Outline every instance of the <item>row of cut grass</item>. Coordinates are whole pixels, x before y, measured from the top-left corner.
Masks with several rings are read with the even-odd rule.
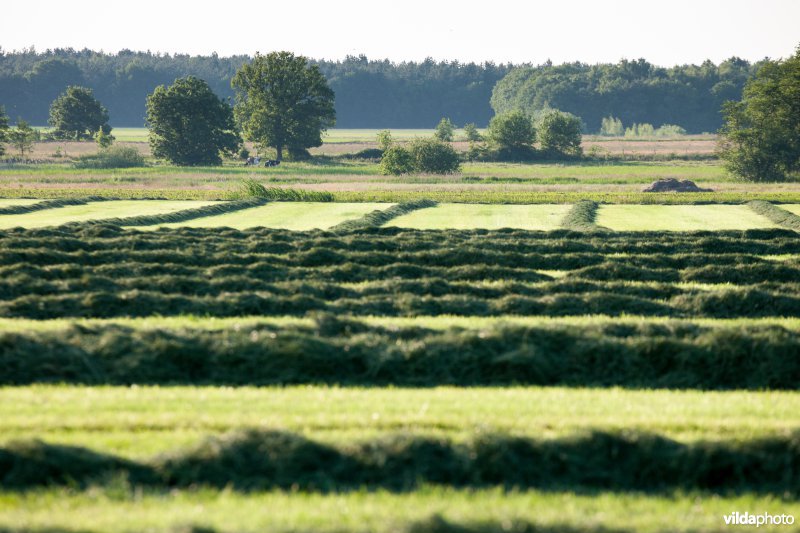
[[[0,389],[0,446],[17,439],[42,439],[50,443],[83,447],[136,460],[195,444],[207,435],[254,428],[287,431],[327,443],[346,444],[396,434],[445,438],[459,442],[489,433],[538,438],[561,438],[590,431],[619,432],[627,430],[656,434],[687,443],[699,441],[738,441],[787,436],[800,426],[800,392],[718,392],[561,388],[462,388],[442,387],[429,389],[347,388],[316,386],[269,388],[237,387],[94,387],[39,385]]]

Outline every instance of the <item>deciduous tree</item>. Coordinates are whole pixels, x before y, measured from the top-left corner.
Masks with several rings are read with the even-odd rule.
[[[728,171],[737,176],[750,181],[783,181],[800,174],[800,46],[788,60],[765,63],[758,71],[755,77],[746,83],[741,102],[726,102],[723,108],[725,122],[720,134],[719,152]]]
[[[193,76],[175,80],[169,87],[159,86],[147,99],[147,122],[149,126],[149,140],[154,155],[178,165],[221,165],[221,153],[235,153],[241,145],[241,139],[236,130],[231,106],[216,96],[206,82]]]
[[[53,101],[50,108],[49,123],[54,129],[53,136],[57,138],[80,140],[91,139],[100,128],[106,133],[110,133],[111,129],[108,123],[109,115],[105,107],[94,97],[91,89],[78,86],[71,86]]]
[[[317,66],[309,64],[307,58],[287,52],[274,52],[264,56],[257,53],[252,62],[242,66],[231,81],[236,93],[235,114],[247,138],[262,147],[273,147],[276,151],[278,160],[282,159],[284,147],[296,151],[322,145],[322,132],[335,125],[334,94]]]
[[[542,150],[553,155],[562,155],[577,156],[582,153],[581,143],[582,139],[582,124],[579,118],[571,114],[555,110],[547,113],[542,117],[537,126],[537,136]]]

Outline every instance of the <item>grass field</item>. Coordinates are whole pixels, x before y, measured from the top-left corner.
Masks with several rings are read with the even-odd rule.
[[[482,433],[500,433],[524,437],[555,438],[595,431],[617,432],[632,428],[684,442],[760,438],[786,435],[800,425],[800,394],[793,392],[739,392],[659,391],[519,387],[499,388],[476,388],[392,389],[309,387],[267,388],[164,387],[104,387],[36,386],[0,390],[0,447],[12,440],[37,438],[87,448],[132,459],[141,459],[197,444],[208,435],[258,427],[292,432],[316,441],[344,445],[393,433],[464,441]],[[40,406],[50,406],[44,413]]]
[[[737,230],[776,227],[773,223],[744,206],[726,205],[663,206],[657,205],[642,206],[638,205],[610,205],[601,207],[598,213],[597,224],[618,231],[660,231]]]
[[[520,205],[482,205],[460,204],[441,204],[435,207],[413,211],[388,222],[387,226],[422,229],[467,229],[482,228],[486,229],[515,228],[534,230],[550,230],[558,228],[563,218],[569,209],[570,205],[556,205],[548,204],[532,206]]]
[[[267,205],[216,216],[196,219],[174,224],[166,224],[159,227],[229,227],[237,229],[242,229],[263,226],[261,227],[277,228],[300,231],[315,229],[326,229],[347,220],[360,217],[376,209],[385,209],[394,204],[358,203],[325,203],[303,202],[274,202]]]
[[[38,143],[32,157],[44,163],[0,165],[0,210],[19,212],[35,198],[121,198],[0,216],[0,531],[4,533],[326,531],[434,533],[551,533],[716,532],[727,530],[723,517],[733,511],[800,515],[800,241],[797,237],[800,183],[750,185],[733,180],[711,156],[714,137],[645,140],[584,138],[598,158],[584,162],[465,163],[458,175],[381,176],[377,164],[338,156],[374,146],[376,130],[331,130],[319,150],[330,156],[268,169],[237,166],[182,168],[154,163],[139,169],[77,170],[68,158],[97,150],[93,143]],[[334,202],[236,201],[247,177],[269,186],[331,192]],[[691,179],[714,193],[643,194],[642,186],[663,177]],[[117,139],[146,152],[146,129],[114,129]],[[431,130],[393,130],[399,142],[430,135]],[[210,211],[174,213],[214,204]],[[157,218],[109,221],[146,215]]]
[[[197,201],[134,200],[136,201],[121,201],[95,202],[83,205],[65,207],[16,215],[0,215],[0,228],[26,227],[31,228],[58,225],[68,223],[109,218],[145,215],[155,215],[200,207],[214,202]]]
[[[658,231],[739,230],[778,227],[745,205],[602,205],[598,212],[597,224],[618,231]],[[572,204],[493,204],[443,203],[434,207],[419,209],[390,220],[383,226],[418,229],[493,229],[508,228],[549,231],[561,227]],[[164,222],[146,229],[186,227],[202,228],[225,227],[240,229],[263,227],[302,231],[314,229],[327,229],[348,220],[357,219],[375,210],[385,210],[396,204],[388,202],[379,203],[315,202],[272,202],[266,205],[172,223]],[[60,207],[22,214],[0,215],[0,228],[25,227],[34,228],[83,221],[169,213],[213,204],[215,202],[155,200],[94,201],[84,205]]]
[[[735,510],[800,515],[798,503],[767,496],[750,495],[710,498],[695,493],[661,496],[637,494],[551,492],[547,491],[457,490],[429,487],[411,493],[363,492],[324,495],[277,491],[251,494],[212,490],[178,491],[167,493],[129,492],[122,489],[94,490],[88,493],[67,493],[57,490],[45,490],[26,493],[0,493],[0,517],[5,523],[36,531],[59,527],[66,523],[80,531],[191,531],[191,526],[209,528],[202,531],[316,531],[325,532],[356,531],[431,533],[445,531],[536,531],[605,533],[609,532],[673,532],[724,531],[723,516]],[[787,531],[787,526],[762,526],[758,531]]]

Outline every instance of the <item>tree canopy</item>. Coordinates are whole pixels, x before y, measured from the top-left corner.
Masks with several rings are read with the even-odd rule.
[[[57,138],[79,140],[91,139],[100,128],[107,134],[112,130],[108,123],[109,114],[105,107],[95,98],[91,89],[78,86],[68,86],[66,91],[57,97],[50,106],[49,119],[49,124],[54,128],[53,135]]]
[[[190,76],[176,80],[170,87],[160,86],[147,98],[146,112],[149,129],[149,140],[154,155],[178,165],[217,165],[221,163],[221,153],[234,153],[242,142],[236,130],[231,107],[214,94],[206,81]]]
[[[741,101],[727,103],[724,108],[725,124],[721,130],[720,151],[728,170],[739,177],[752,181],[783,181],[800,173],[800,46],[788,60],[764,63],[754,77],[746,84]]]
[[[278,161],[282,159],[282,152],[285,147],[292,151],[302,151],[322,144],[321,134],[335,124],[334,94],[317,66],[309,64],[307,58],[283,51],[270,53],[265,56],[257,54],[251,63],[242,66],[231,81],[236,93],[235,115],[248,139],[263,147],[272,147],[276,149]]]

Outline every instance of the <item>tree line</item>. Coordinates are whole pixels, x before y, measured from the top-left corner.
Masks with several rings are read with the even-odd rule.
[[[171,84],[178,78],[193,76],[206,81],[216,95],[226,100],[235,96],[230,83],[238,70],[253,58],[243,55],[228,57],[211,56],[167,55],[123,50],[114,55],[88,50],[57,49],[39,53],[34,50],[3,52],[0,48],[0,101],[12,119],[20,117],[34,124],[46,124],[51,102],[69,86],[89,87],[109,111],[111,125],[141,127],[145,121],[145,99],[158,86]],[[340,61],[313,60],[336,95],[337,126],[345,128],[433,128],[442,116],[451,117],[457,124],[474,123],[485,126],[494,114],[489,102],[493,85],[511,70],[512,65],[483,64],[433,61],[393,63],[387,60],[371,60],[362,55],[349,57]]]
[[[661,68],[641,60],[610,64],[518,65],[486,63],[482,64],[436,61],[394,63],[387,60],[371,60],[361,54],[339,61],[313,60],[334,93],[338,128],[433,128],[443,115],[458,125],[473,123],[485,128],[494,114],[519,109],[529,114],[551,108],[568,112],[583,119],[586,132],[599,131],[603,117],[615,116],[627,126],[635,123],[676,124],[693,133],[716,131],[722,124],[720,109],[726,100],[739,100],[745,81],[754,74],[757,65],[734,57],[724,62]],[[144,126],[145,99],[158,85],[169,85],[177,78],[192,76],[205,80],[216,95],[226,100],[235,96],[230,83],[237,71],[252,58],[242,55],[229,57],[156,54],[124,50],[113,55],[89,50],[56,49],[40,53],[32,49],[12,52],[0,52],[0,101],[12,119],[20,117],[34,124],[46,124],[51,102],[69,86],[89,87],[108,110],[112,126]]]
[[[546,64],[516,68],[498,82],[493,91],[491,103],[496,113],[519,110],[531,115],[550,109],[557,109],[581,117],[586,132],[600,132],[605,118],[612,117],[626,126],[642,123],[654,125],[676,125],[691,133],[716,132],[723,124],[721,110],[725,101],[740,99],[745,82],[754,75],[759,65],[734,57],[717,65],[708,60],[700,65],[684,65],[667,68],[658,67],[642,59],[633,61],[623,60],[615,64],[596,64],[575,63],[558,65]]]

